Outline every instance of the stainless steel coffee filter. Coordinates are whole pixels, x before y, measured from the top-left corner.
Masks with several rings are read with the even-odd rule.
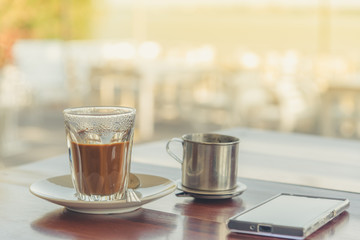
[[[236,188],[237,178],[239,139],[235,137],[224,135],[208,133],[196,133],[182,136],[182,138],[174,138],[169,141],[167,145],[167,151],[173,158],[182,164],[182,185],[188,188],[197,190],[216,191],[221,191]],[[181,159],[170,150],[170,143],[178,142],[182,144],[183,150],[183,155]]]

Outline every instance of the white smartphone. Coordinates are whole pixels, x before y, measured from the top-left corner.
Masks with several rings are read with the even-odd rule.
[[[283,193],[273,197],[254,207],[229,219],[227,225],[230,231],[233,232],[283,238],[294,239],[303,239],[308,236],[340,214],[348,208],[350,204],[348,199],[331,198],[312,196],[299,195]]]

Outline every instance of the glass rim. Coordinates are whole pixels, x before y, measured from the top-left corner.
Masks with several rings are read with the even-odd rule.
[[[134,114],[136,113],[136,109],[131,107],[117,106],[84,106],[80,107],[73,107],[64,109],[63,111],[63,115],[76,116],[82,117],[80,116],[89,117],[97,117],[114,116],[125,115],[130,114],[128,115]]]

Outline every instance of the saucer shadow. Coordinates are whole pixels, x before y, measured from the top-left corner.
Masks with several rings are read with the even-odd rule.
[[[187,200],[182,203],[177,203],[174,207],[176,211],[181,213],[181,215],[199,218],[205,220],[209,220],[219,222],[226,222],[227,219],[244,210],[243,201],[241,197],[235,197],[230,199],[195,199],[197,198]]]
[[[62,237],[74,239],[136,239],[154,236],[161,236],[170,233],[177,225],[172,223],[177,222],[176,215],[163,216],[169,220],[163,223],[156,222],[156,216],[160,216],[158,212],[153,211],[141,208],[129,213],[100,215],[96,214],[88,214],[73,212],[64,208],[62,208],[55,211],[51,212],[32,222],[31,227],[35,230],[45,235]],[[149,219],[155,219],[149,222]]]

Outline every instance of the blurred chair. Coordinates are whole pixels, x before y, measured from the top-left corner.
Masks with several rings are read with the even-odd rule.
[[[322,124],[321,133],[326,136],[338,137],[355,138],[360,138],[360,82],[349,82],[343,81],[345,82],[330,83],[330,84],[326,92],[323,93],[322,99],[322,103],[321,120]]]
[[[171,67],[165,69],[159,73],[155,86],[155,90],[154,94],[155,98],[155,115],[156,121],[162,122],[163,121],[184,120],[185,116],[183,116],[185,109],[191,107],[191,94],[189,94],[188,90],[194,82],[196,78],[194,73],[190,69],[182,67]]]
[[[19,78],[19,72],[14,66],[10,65],[4,65],[0,71],[0,157],[5,157],[11,155],[16,154],[24,150],[24,144],[20,136],[19,121],[19,112],[24,108],[28,106],[28,93],[26,84]]]
[[[181,97],[179,100],[179,106],[181,113],[181,117],[185,119],[199,131],[205,130],[211,127],[222,128],[233,126],[238,121],[235,114],[236,104],[234,104],[236,96],[238,90],[235,85],[231,74],[223,70],[214,68],[204,69],[199,68],[198,70],[192,72],[187,81],[180,82],[179,87],[179,93]]]
[[[136,135],[137,139],[146,140],[152,137],[154,129],[153,98],[153,75],[145,71],[141,71],[136,67],[132,65],[128,65],[123,63],[115,64],[93,67],[90,74],[90,91],[88,95],[89,104],[94,105],[119,105],[133,107],[137,109],[137,114],[136,129],[138,133]]]
[[[121,67],[121,63],[119,66],[113,66],[109,65],[101,66],[97,66],[92,68],[90,74],[90,83],[89,81],[90,88],[89,99],[91,104],[110,105],[125,105],[133,107],[136,107],[138,103],[139,86],[141,78],[140,74],[136,68],[132,67]]]
[[[68,41],[66,44],[66,56],[67,66],[66,70],[67,76],[67,86],[69,94],[69,104],[72,106],[89,105],[89,99],[88,99],[91,86],[89,80],[91,76],[92,68],[103,64],[102,51],[102,42],[83,40],[85,41]]]

